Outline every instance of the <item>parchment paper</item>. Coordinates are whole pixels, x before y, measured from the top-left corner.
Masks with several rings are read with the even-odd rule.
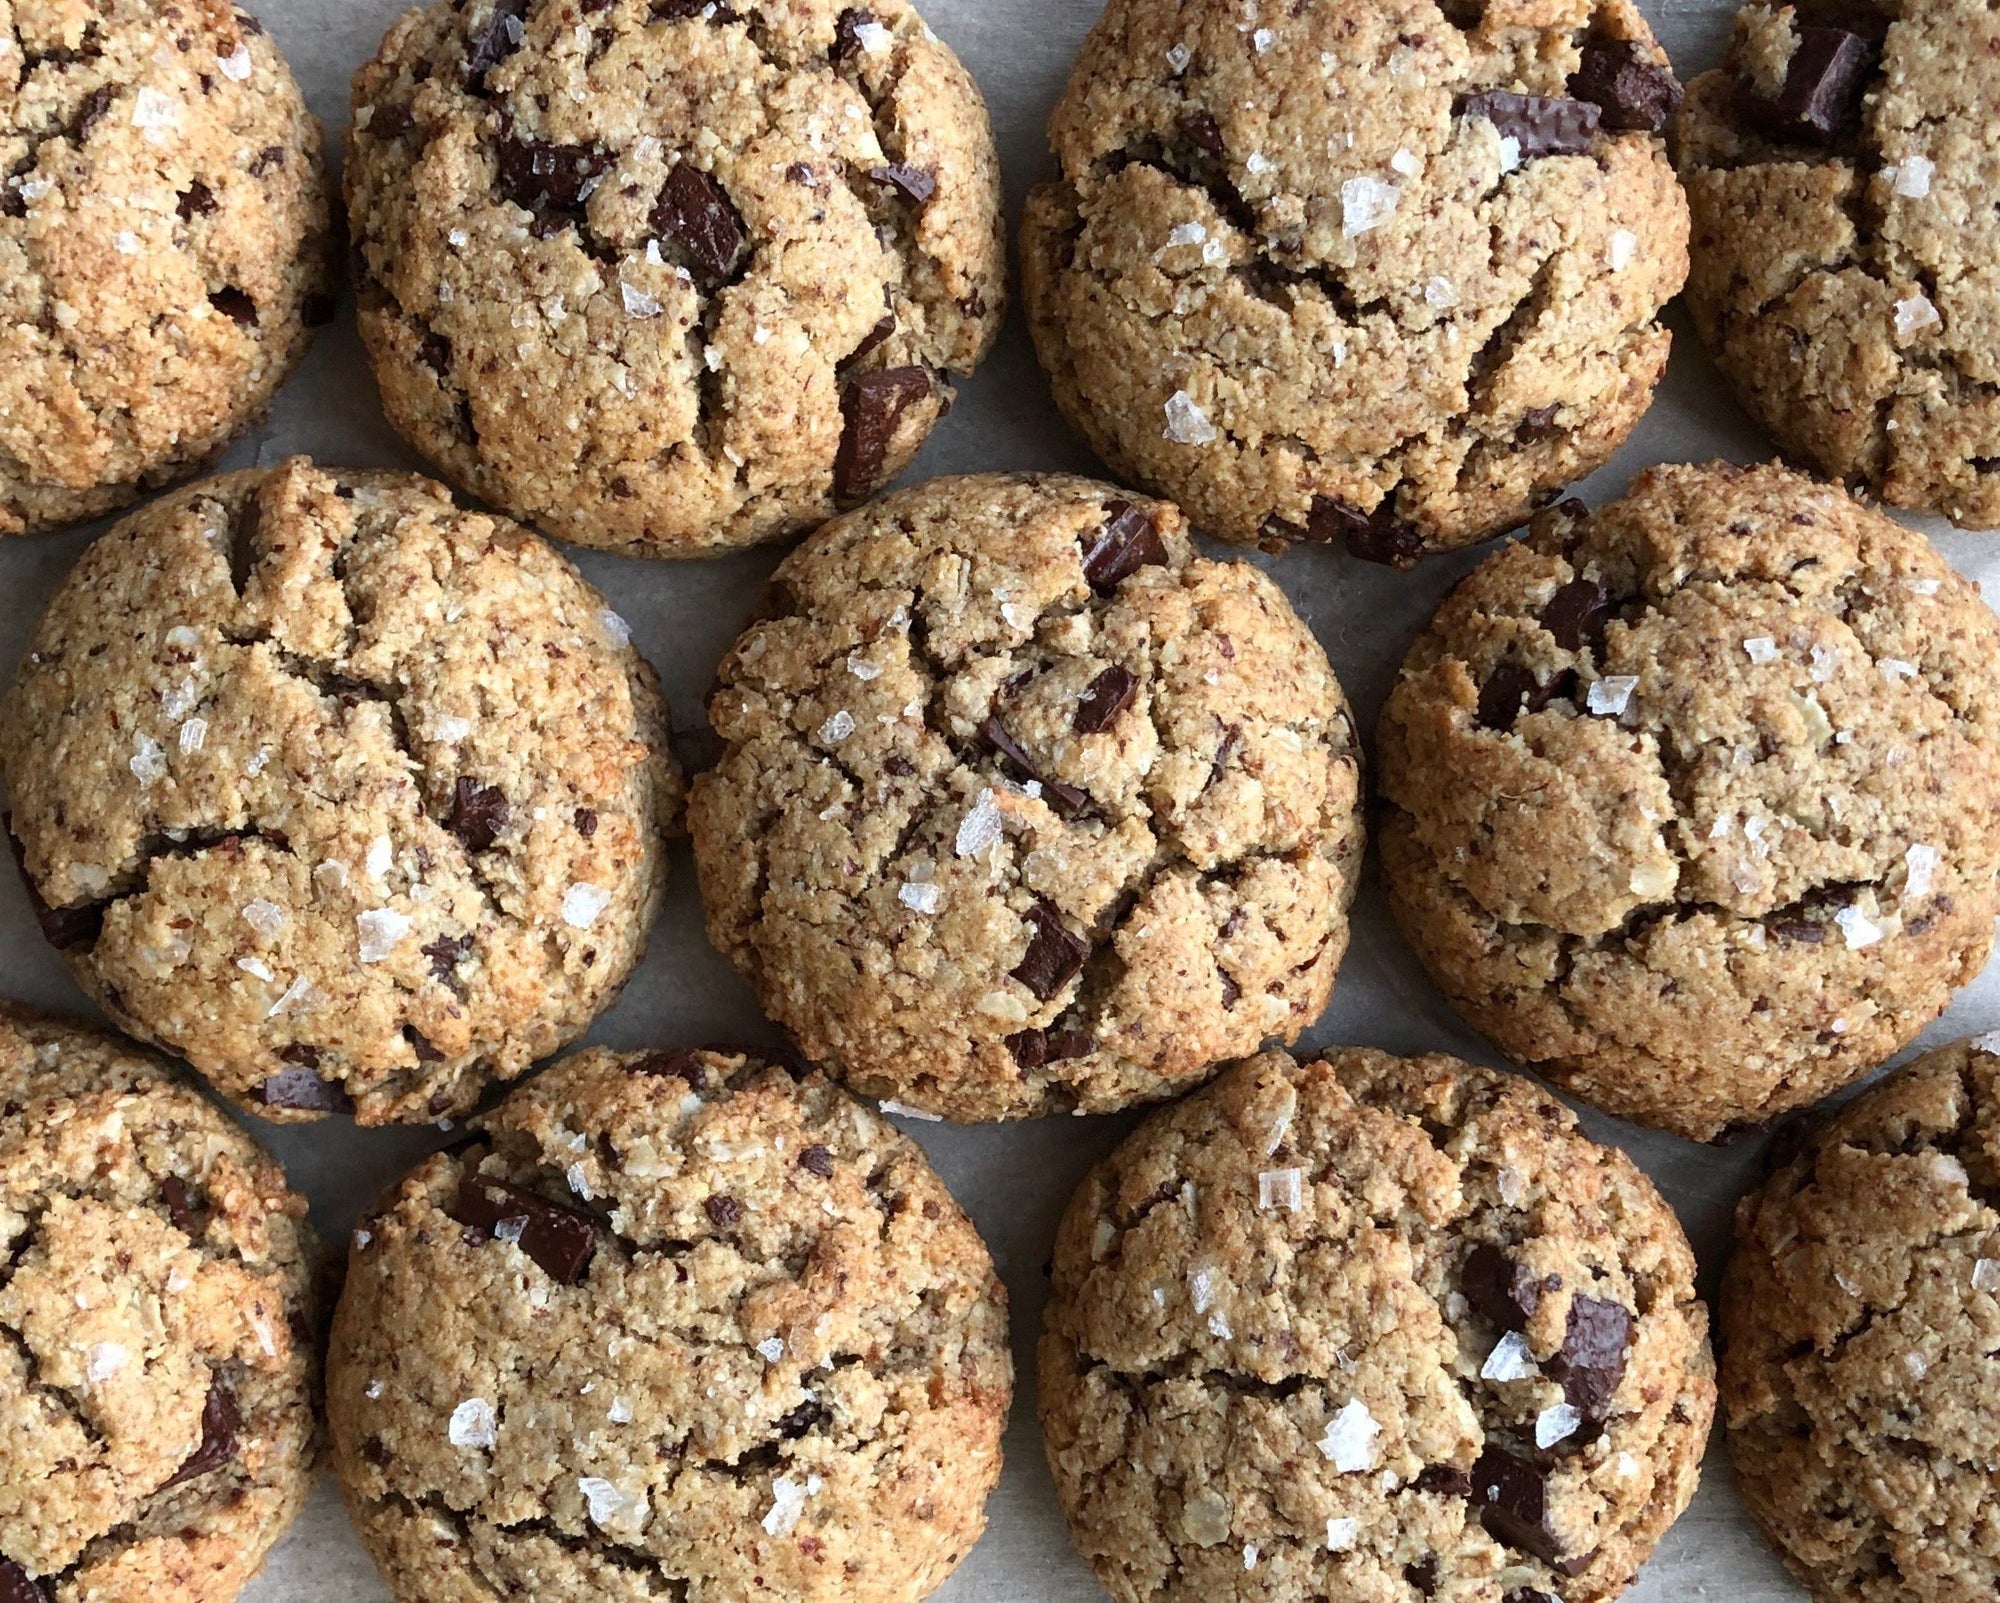
[[[1089,1603],[1103,1595],[1068,1543],[1035,1426],[1033,1363],[1054,1228],[1074,1184],[1137,1120],[1134,1115],[984,1128],[908,1125],[980,1226],[1011,1292],[1019,1391],[988,1534],[938,1596],[942,1603]],[[1042,128],[1098,4],[1061,0],[927,0],[926,18],[963,56],[990,102],[1005,170],[1010,221],[1028,187],[1051,170]],[[1407,643],[1479,551],[1435,559],[1407,576],[1316,548],[1266,563],[1317,631],[1368,733]],[[686,725],[776,558],[768,552],[694,563],[649,563],[575,550],[583,570],[623,611]],[[776,1041],[746,988],[705,942],[689,854],[682,847],[644,966],[588,1039],[632,1048],[713,1040]],[[299,451],[342,466],[423,467],[383,421],[346,300],[264,425],[229,454],[226,467],[262,465]],[[1450,1014],[1390,926],[1371,867],[1356,905],[1353,941],[1328,1011],[1306,1042],[1369,1044],[1396,1051],[1442,1050],[1505,1066]],[[1102,470],[1053,410],[1018,311],[997,351],[928,446],[911,477],[990,469]],[[1720,1447],[1710,1451],[1701,1492],[1629,1595],[1637,1603],[1676,1603],[1721,1594],[1739,1603],[1802,1599],[1739,1508]],[[1729,399],[1677,307],[1673,363],[1652,411],[1617,460],[1579,491],[1594,502],[1612,498],[1641,467],[1664,460],[1761,459],[1771,447]],[[259,1129],[311,1202],[317,1228],[338,1245],[367,1199],[447,1136],[435,1130],[363,1131],[332,1121],[305,1129]],[[325,126],[336,161],[351,77],[402,7],[400,0],[248,0],[281,45]],[[1705,1292],[1713,1294],[1735,1200],[1753,1172],[1754,1142],[1716,1150],[1645,1132],[1584,1110],[1591,1133],[1629,1150],[1675,1205],[1702,1259]],[[251,1603],[386,1603],[388,1595],[352,1534],[329,1479],[245,1597]],[[38,611],[97,528],[0,545],[0,659],[10,673]],[[9,959],[5,995],[74,1014],[90,1009],[38,931],[15,875],[0,872],[0,942]],[[1718,58],[1735,0],[1653,0],[1643,5],[1685,80]],[[2000,1025],[2000,986],[1992,969],[1924,1039],[1932,1043]],[[1963,572],[2000,574],[2000,543],[1915,519]]]

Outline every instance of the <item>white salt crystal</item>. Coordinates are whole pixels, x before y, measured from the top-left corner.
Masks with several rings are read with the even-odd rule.
[[[566,924],[576,929],[589,929],[612,901],[612,893],[608,890],[592,884],[579,882],[568,887],[561,908],[561,916]]]
[[[648,319],[660,316],[664,309],[662,303],[649,294],[621,280],[620,287],[624,309],[629,317]]]
[[[129,1353],[125,1347],[115,1342],[99,1342],[91,1345],[87,1351],[86,1380],[92,1384],[100,1384],[111,1378],[125,1367],[129,1360]]]
[[[1218,432],[1187,391],[1176,391],[1165,405],[1166,423],[1164,438],[1173,443],[1202,446],[1213,443]]]
[[[1540,1371],[1524,1332],[1508,1332],[1500,1338],[1481,1369],[1481,1377],[1489,1381],[1506,1382],[1532,1378],[1539,1375]]]
[[[1536,1417],[1535,1436],[1537,1447],[1545,1450],[1572,1436],[1581,1427],[1582,1417],[1577,1407],[1563,1401],[1541,1411]]]
[[[1302,1169],[1295,1167],[1261,1172],[1258,1177],[1259,1193],[1259,1208],[1266,1211],[1278,1208],[1296,1212],[1302,1207]]]
[[[1896,335],[1906,339],[1924,330],[1941,324],[1942,319],[1936,307],[1925,294],[1920,291],[1895,303],[1894,324]]]
[[[1904,854],[1906,869],[1905,895],[1918,898],[1928,895],[1934,881],[1935,872],[1942,862],[1942,855],[1936,848],[1919,842],[1909,847]]]
[[[989,788],[981,790],[972,809],[961,823],[954,842],[956,855],[962,858],[978,856],[999,842],[1003,833],[1002,817],[996,804],[994,791]]]
[[[782,1475],[775,1479],[772,1486],[773,1504],[762,1521],[766,1533],[773,1536],[788,1536],[796,1527],[802,1515],[806,1501],[821,1489],[823,1482],[817,1475],[809,1475],[802,1484]]]
[[[134,126],[146,129],[163,129],[177,125],[180,115],[180,106],[175,98],[151,87],[140,87],[135,97],[131,120]]]
[[[906,882],[899,885],[898,898],[902,905],[920,914],[931,915],[939,911],[943,898],[942,887],[934,883],[918,882]]]
[[[882,1099],[878,1105],[882,1114],[899,1116],[926,1122],[942,1122],[942,1115],[932,1112],[892,1099]]]
[[[1897,196],[1908,198],[1924,198],[1929,195],[1935,168],[1934,163],[1922,155],[1913,155],[1901,163],[1885,168],[1885,175],[1891,179],[1893,191]]]
[[[266,938],[275,937],[283,928],[287,920],[284,909],[265,898],[257,898],[244,905],[240,912],[245,921]]]
[[[1353,1399],[1330,1421],[1318,1446],[1340,1473],[1359,1473],[1372,1470],[1377,1462],[1376,1439],[1382,1429],[1361,1399]]]
[[[1607,259],[1610,270],[1615,273],[1624,271],[1630,264],[1637,249],[1638,239],[1635,233],[1621,229],[1613,232],[1609,237]]]
[[[1884,938],[1885,931],[1856,906],[1842,907],[1835,915],[1834,921],[1841,931],[1848,950],[1859,950],[1876,944]]]
[[[356,919],[359,943],[359,960],[363,963],[374,963],[385,960],[409,933],[412,920],[395,909],[383,908],[361,912]]]
[[[1353,1517],[1329,1518],[1326,1528],[1326,1545],[1329,1552],[1339,1553],[1351,1550],[1357,1541],[1359,1530],[1359,1520]]]
[[[1587,693],[1587,708],[1593,714],[1617,717],[1624,714],[1639,681],[1636,676],[1610,676],[1592,682]]]
[[[1341,192],[1343,230],[1350,238],[1372,230],[1390,218],[1397,208],[1400,192],[1397,186],[1375,177],[1366,175],[1344,181]]]
[[[239,42],[237,49],[228,56],[215,56],[216,65],[223,76],[233,82],[241,83],[248,80],[252,72],[252,60],[247,44]]]
[[[820,727],[818,733],[819,739],[826,744],[839,743],[853,734],[857,726],[852,714],[843,708],[827,719]]]
[[[130,770],[142,785],[149,785],[165,777],[168,767],[163,750],[157,741],[143,733],[136,737],[134,754],[129,761]]]
[[[461,1402],[454,1410],[448,1426],[448,1438],[451,1444],[462,1449],[492,1448],[496,1439],[496,1420],[490,1404],[482,1398],[474,1397]]]
[[[1770,637],[1752,637],[1744,641],[1744,648],[1752,663],[1764,664],[1775,660],[1778,654],[1776,642]]]

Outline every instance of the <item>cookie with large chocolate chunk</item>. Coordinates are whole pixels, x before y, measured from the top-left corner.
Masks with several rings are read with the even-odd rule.
[[[1012,1389],[1005,1292],[977,1233],[915,1144],[827,1080],[731,1048],[653,1053],[585,1052],[558,1064],[475,1123],[469,1144],[423,1163],[358,1229],[328,1355],[328,1407],[336,1468],[357,1528],[398,1603],[492,1596],[562,1603],[645,1598],[784,1599],[799,1603],[919,1603],[960,1563],[982,1533]],[[438,1540],[439,1509],[448,1509],[453,1540]]]
[[[0,1013],[0,1249],[9,1269],[0,1293],[0,1409],[10,1424],[0,1441],[0,1599],[8,1603],[148,1598],[160,1603],[228,1603],[256,1571],[302,1506],[319,1464],[315,1290],[320,1256],[301,1199],[258,1145],[163,1062],[126,1041],[6,1007]]]
[[[680,0],[438,0],[398,21],[356,80],[345,184],[357,260],[360,321],[391,420],[452,483],[553,536],[642,556],[689,556],[795,535],[883,488],[908,465],[954,399],[950,374],[971,372],[993,345],[1006,305],[998,165],[985,106],[968,73],[907,0],[799,0],[781,10]]]
[[[23,875],[47,914],[43,925],[86,987],[123,1026],[187,1059],[221,1091],[263,1118],[423,1122],[454,1114],[586,1029],[637,963],[665,876],[664,832],[677,821],[680,789],[657,683],[620,618],[551,546],[506,520],[460,509],[442,486],[416,476],[323,471],[299,457],[270,470],[209,479],[133,514],[87,551],[44,615],[0,715],[0,746]]]
[[[1468,1603],[1591,1603],[1618,1596],[1692,1495],[1716,1397],[1705,1310],[1694,1294],[1692,1253],[1668,1206],[1629,1159],[1586,1138],[1573,1117],[1528,1081],[1446,1059],[1337,1048],[1304,1063],[1276,1051],[1231,1068],[1212,1086],[1152,1117],[1083,1183],[1059,1232],[1040,1366],[1041,1417],[1051,1467],[1078,1546],[1117,1603],[1199,1603],[1247,1594],[1275,1603],[1331,1598],[1450,1598]]]
[[[995,475],[943,479],[892,495],[826,526],[778,568],[772,605],[725,658],[708,714],[727,751],[695,784],[690,816],[710,935],[805,1054],[860,1092],[969,1121],[1107,1109],[1174,1094],[1274,1037],[1291,1041],[1321,1014],[1342,956],[1361,851],[1360,760],[1345,699],[1318,644],[1276,585],[1252,566],[1197,558],[1179,511],[1082,478]]]
[[[1380,722],[1380,848],[1392,909],[1406,936],[1456,1008],[1509,1056],[1611,1112],[1702,1140],[1806,1106],[1872,1069],[1910,1042],[1985,963],[2000,902],[2000,622],[1924,539],[1843,492],[1779,468],[1655,468],[1595,516],[1565,504],[1455,588],[1409,655]],[[1582,1356],[1565,1379],[1583,1409],[1601,1388]]]
[[[1687,299],[1701,337],[1748,411],[1794,461],[1900,507],[1941,514],[1972,529],[2000,525],[2000,327],[1993,313],[2000,230],[1986,151],[2000,102],[2000,27],[1983,0],[1918,0],[1906,5],[1799,6],[1756,0],[1744,6],[1722,66],[1693,82],[1679,121],[1679,157],[1698,241]]]
[[[1523,523],[1546,492],[1601,465],[1646,411],[1671,343],[1658,315],[1687,274],[1687,211],[1662,136],[1680,89],[1643,19],[1626,0],[1565,0],[1472,29],[1468,11],[1423,0],[1322,0],[1254,18],[1228,0],[1112,0],[1085,45],[1050,129],[1061,175],[1028,199],[1021,256],[1032,330],[1059,405],[1121,478],[1177,500],[1205,532],[1275,550],[1318,542],[1397,567]]]

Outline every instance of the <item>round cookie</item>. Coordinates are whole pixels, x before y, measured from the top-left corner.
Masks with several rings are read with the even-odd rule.
[[[10,1263],[0,1314],[0,1596],[12,1603],[128,1603],[230,1603],[301,1508],[318,1467],[315,1273],[319,1255],[302,1200],[256,1143],[155,1058],[118,1039],[0,1007],[0,1250]]]
[[[0,761],[12,795],[11,831],[46,931],[94,997],[128,1029],[186,1058],[222,1092],[267,1118],[302,1119],[350,1109],[363,1124],[451,1115],[582,1032],[614,996],[641,953],[666,872],[662,831],[678,813],[678,775],[664,749],[665,712],[652,672],[629,644],[624,623],[554,550],[519,527],[456,507],[442,487],[412,475],[332,473],[296,457],[274,470],[210,479],[133,514],[85,553],[42,618],[0,717]]]
[[[337,1468],[355,1523],[399,1603],[518,1596],[554,1603],[680,1597],[799,1603],[913,1603],[939,1585],[982,1533],[1012,1387],[1004,1293],[980,1238],[915,1145],[816,1073],[800,1077],[744,1051],[716,1049],[618,1055],[595,1049],[556,1065],[479,1121],[470,1147],[429,1159],[360,1228],[329,1352],[329,1411]]]
[[[1754,1],[1742,10],[1723,65],[1693,83],[1679,121],[1679,159],[1693,215],[1695,247],[1687,298],[1702,339],[1746,407],[1797,460],[1898,505],[1939,513],[1974,528],[2000,524],[2000,226],[1992,205],[1992,125],[2000,103],[2000,16],[1974,0],[1920,0],[1892,7],[1865,3],[1819,12]]]
[[[0,20],[0,200],[0,534],[30,533],[97,516],[200,469],[262,412],[309,345],[311,326],[330,318],[329,215],[319,129],[276,46],[254,19],[221,0],[13,0]]]
[[[1992,944],[2000,841],[2000,623],[1923,539],[1840,491],[1775,467],[1654,468],[1595,516],[1573,501],[1542,515],[1531,538],[1496,555],[1454,590],[1409,655],[1379,725],[1380,850],[1392,907],[1406,937],[1459,1011],[1508,1055],[1608,1111],[1700,1140],[1813,1103],[1905,1047],[1981,968]]]
[[[1777,1159],[1776,1171],[1737,1211],[1737,1250],[1724,1279],[1721,1301],[1721,1396],[1738,1490],[1792,1573],[1824,1603],[1954,1603],[1993,1596],[2000,1587],[2000,1538],[1992,1517],[2000,1482],[2000,1418],[1990,1380],[2000,1326],[2000,1040],[1990,1036],[1937,1049],[1865,1093]]]
[[[969,74],[905,0],[732,0],[439,0],[397,22],[356,80],[345,184],[356,254],[360,321],[391,421],[456,485],[561,538],[656,557],[690,556],[795,534],[868,495],[906,467],[954,397],[946,371],[971,372],[995,341],[1006,298],[998,167],[985,106]]]
[[[1716,1396],[1704,1308],[1693,1292],[1694,1259],[1671,1210],[1629,1159],[1584,1137],[1572,1115],[1531,1083],[1436,1055],[1406,1060],[1366,1049],[1337,1049],[1303,1064],[1277,1051],[1232,1067],[1209,1089],[1153,1116],[1086,1179],[1061,1223],[1040,1364],[1041,1415],[1050,1464],[1079,1549],[1119,1603],[1305,1602],[1334,1597],[1397,1603],[1581,1603],[1618,1595],[1692,1496]]]
[[[1345,699],[1318,644],[1276,585],[1254,567],[1196,557],[1179,511],[1088,480],[1045,475],[946,478],[891,496],[825,527],[778,568],[768,609],[724,659],[709,716],[727,751],[695,784],[689,812],[710,934],[809,1058],[864,1093],[966,1121],[1105,1110],[1177,1093],[1274,1036],[1290,1042],[1323,1011],[1342,954],[1361,852],[1360,757]]]
[[[1284,8],[1259,26],[1225,0],[1113,0],[1090,36],[1050,126],[1061,178],[1031,194],[1023,226],[1024,285],[1034,336],[1060,407],[1121,477],[1176,499],[1205,532],[1273,549],[1343,540],[1355,555],[1405,566],[1425,553],[1478,541],[1524,521],[1544,492],[1601,466],[1646,410],[1670,348],[1657,314],[1686,276],[1687,212],[1659,133],[1681,94],[1641,15],[1625,0],[1501,1],[1460,11],[1423,0],[1336,0]]]

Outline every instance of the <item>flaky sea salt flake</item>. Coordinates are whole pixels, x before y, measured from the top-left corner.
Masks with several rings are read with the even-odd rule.
[[[1259,1208],[1265,1212],[1276,1208],[1297,1212],[1302,1208],[1302,1168],[1292,1167],[1283,1169],[1260,1172],[1258,1176]]]
[[[1173,443],[1200,446],[1208,445],[1217,438],[1217,430],[1187,391],[1177,390],[1165,405],[1166,423],[1164,438]]]
[[[1775,660],[1778,655],[1778,648],[1775,640],[1767,636],[1747,638],[1743,643],[1745,652],[1753,663],[1765,664]]]
[[[1589,712],[1596,715],[1618,717],[1625,713],[1639,681],[1636,676],[1609,676],[1595,681],[1588,687],[1587,704]]]
[[[854,733],[857,725],[850,711],[843,709],[836,712],[822,723],[817,735],[824,744],[836,744],[846,739]]]
[[[1373,1470],[1377,1462],[1376,1438],[1380,1435],[1381,1427],[1362,1401],[1357,1398],[1351,1400],[1330,1420],[1317,1446],[1341,1473],[1362,1473]]]
[[[1632,262],[1638,246],[1638,236],[1631,231],[1621,229],[1613,232],[1609,237],[1607,251],[1607,264],[1613,273],[1623,272]]]
[[[919,914],[932,915],[939,911],[943,900],[943,888],[934,883],[911,881],[899,885],[898,898],[902,905]]]
[[[1833,920],[1840,930],[1848,950],[1859,950],[1877,944],[1884,938],[1885,930],[1857,907],[1850,905],[1839,909]]]
[[[1981,1258],[1975,1262],[1971,1277],[1971,1284],[1975,1290],[1992,1294],[2000,1294],[2000,1260]]]
[[[578,929],[589,929],[610,904],[613,895],[609,890],[589,883],[579,882],[570,886],[565,894],[561,908],[561,915],[565,924]]]
[[[1929,196],[1935,166],[1932,161],[1922,155],[1912,155],[1899,164],[1885,168],[1885,176],[1890,178],[1894,194],[1904,198],[1919,199]]]
[[[1542,1410],[1537,1416],[1535,1426],[1535,1437],[1538,1448],[1545,1450],[1574,1435],[1582,1423],[1582,1415],[1576,1407],[1567,1402],[1561,1402]]]
[[[977,857],[999,842],[1003,834],[1003,822],[993,789],[987,788],[981,790],[972,808],[961,822],[954,843],[955,854],[961,858]]]
[[[1524,1332],[1506,1332],[1496,1344],[1481,1369],[1481,1378],[1489,1381],[1506,1382],[1534,1378],[1541,1373]]]
[[[1343,232],[1352,238],[1376,228],[1394,215],[1400,198],[1398,186],[1367,174],[1344,181],[1341,191]]]
[[[229,56],[215,56],[216,66],[224,77],[233,82],[240,83],[247,81],[252,73],[252,60],[247,44],[240,42],[237,47]]]
[[[151,87],[141,87],[135,94],[131,118],[132,124],[143,129],[165,129],[178,125],[182,108],[176,98]]]
[[[448,1427],[448,1439],[453,1446],[463,1449],[489,1449],[495,1444],[497,1432],[496,1420],[490,1404],[484,1398],[474,1397],[462,1402],[453,1410]]]
[[[1359,1520],[1354,1517],[1328,1518],[1326,1529],[1326,1546],[1329,1552],[1338,1553],[1350,1551],[1355,1545],[1359,1535]]]
[[[1907,339],[1924,330],[1941,324],[1942,320],[1935,304],[1920,291],[1894,303],[1894,327],[1898,337]]]
[[[359,960],[363,963],[377,963],[389,957],[410,931],[411,919],[395,909],[382,908],[362,912],[356,917],[359,945]]]
[[[808,1499],[821,1489],[823,1482],[818,1475],[809,1475],[802,1483],[785,1476],[776,1477],[772,1486],[773,1504],[762,1520],[763,1529],[771,1536],[787,1536],[796,1528]]]
[[[893,1115],[925,1122],[942,1123],[942,1115],[932,1112],[892,1099],[882,1099],[878,1105],[881,1112],[886,1115]]]
[[[1905,896],[1919,898],[1928,895],[1933,885],[1935,874],[1942,861],[1942,855],[1937,848],[1923,843],[1910,845],[1904,855],[1906,874]]]
[[[134,753],[128,764],[130,770],[143,786],[153,784],[166,776],[168,767],[162,747],[156,740],[142,733],[136,737]]]

